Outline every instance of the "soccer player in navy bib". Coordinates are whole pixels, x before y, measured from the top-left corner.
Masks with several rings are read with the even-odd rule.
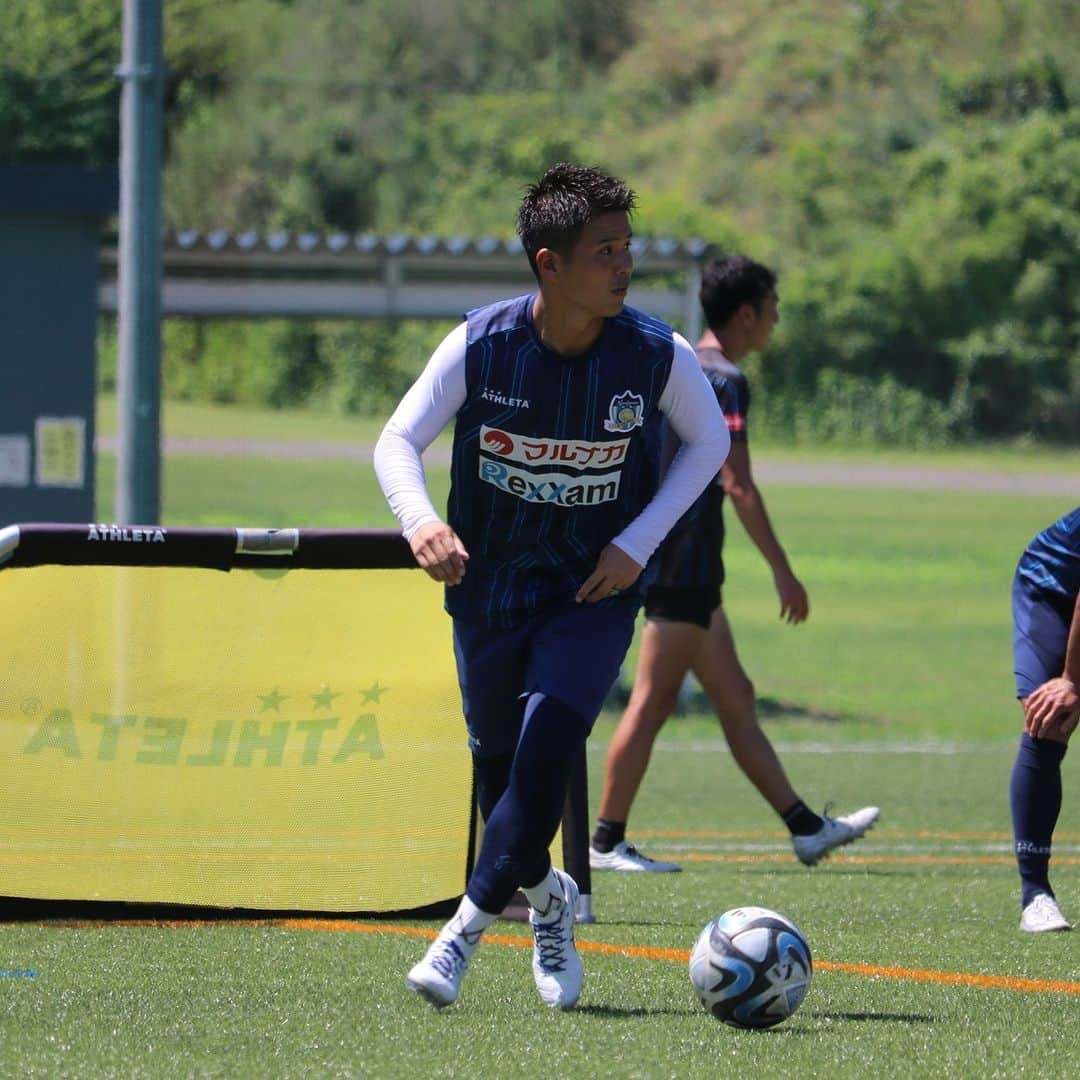
[[[552,867],[548,849],[558,829],[569,776],[630,644],[643,592],[642,573],[661,540],[719,469],[731,444],[723,418],[689,344],[663,323],[625,305],[633,267],[630,219],[636,197],[621,181],[593,169],[565,163],[554,166],[524,194],[516,226],[539,291],[473,311],[442,342],[387,424],[376,447],[375,466],[381,486],[421,567],[444,586],[485,835],[458,911],[406,978],[408,986],[439,1007],[457,1000],[463,973],[483,933],[521,887],[530,903],[535,983],[545,1004],[568,1009],[578,1002],[584,972],[572,937],[579,890],[569,875]],[[426,492],[421,453],[453,421],[452,485],[444,522]],[[682,448],[660,483],[661,426],[664,417],[680,437]]]
[[[811,866],[836,848],[863,835],[879,817],[878,807],[865,807],[837,818],[816,814],[796,794],[758,720],[753,685],[739,661],[729,624],[721,604],[724,531],[723,502],[729,495],[740,520],[773,572],[782,617],[797,625],[809,615],[809,600],[772,528],[762,496],[752,477],[748,440],[749,388],[738,363],[747,355],[766,346],[779,317],[775,273],[746,256],[735,255],[714,259],[704,268],[699,296],[708,327],[696,347],[700,363],[731,431],[731,452],[720,473],[671,531],[661,549],[659,575],[646,593],[646,620],[631,699],[609,745],[597,823],[590,847],[591,869],[639,872],[674,872],[678,864],[649,858],[626,840],[627,817],[648,765],[654,740],[674,708],[687,673],[693,671],[713,704],[735,761],[788,827],[797,858]]]
[[[1023,710],[1024,727],[1011,775],[1010,796],[1016,855],[1021,881],[1021,929],[1030,933],[1071,929],[1051,889],[1048,876],[1053,834],[1062,804],[1061,764],[1080,717],[1080,507],[1076,508],[1035,536],[1020,557],[1012,587],[1013,646],[1016,693]]]

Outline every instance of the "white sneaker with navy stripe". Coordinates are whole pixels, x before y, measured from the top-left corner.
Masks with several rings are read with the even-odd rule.
[[[874,825],[881,813],[877,806],[869,806],[834,819],[824,814],[822,827],[813,834],[792,837],[794,853],[804,865],[812,866],[836,849],[861,837]]]
[[[548,1006],[566,1009],[572,1008],[577,1002],[581,992],[584,972],[582,962],[576,948],[574,931],[579,895],[578,887],[572,878],[562,870],[552,869],[560,887],[560,896],[550,892],[547,902],[542,907],[530,906],[529,919],[534,935],[533,972],[536,985],[542,999]]]
[[[423,959],[410,970],[406,979],[407,986],[438,1008],[453,1004],[459,996],[461,981],[479,937],[474,941],[467,940],[453,929],[454,921],[447,925],[428,949]]]
[[[647,857],[626,841],[622,841],[614,846],[610,852],[600,852],[590,844],[590,868],[595,871],[609,870],[618,871],[658,873],[680,872],[682,868],[678,864],[658,860]]]
[[[1039,893],[1023,908],[1020,926],[1023,931],[1036,933],[1041,932],[1067,931],[1071,929],[1071,924],[1067,921],[1053,897],[1047,893]]]

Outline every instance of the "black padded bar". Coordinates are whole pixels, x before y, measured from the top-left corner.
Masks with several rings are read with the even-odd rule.
[[[18,544],[0,567],[22,567],[47,565],[185,566],[226,571],[233,568],[380,569],[408,569],[417,567],[408,544],[397,529],[351,530],[347,529],[239,530],[254,541],[248,550],[238,552],[238,529],[100,524],[18,523]],[[283,548],[274,546],[274,537],[288,541]],[[256,542],[265,537],[266,545]]]

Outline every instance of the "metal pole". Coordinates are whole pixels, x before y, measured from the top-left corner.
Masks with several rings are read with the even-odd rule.
[[[683,297],[684,334],[691,345],[696,345],[704,329],[704,320],[699,298],[702,276],[701,264],[696,261],[687,270],[684,282]]]
[[[121,104],[120,203],[120,241],[118,279],[118,419],[119,433],[114,516],[119,524],[157,524],[160,518],[160,386],[161,176],[163,64],[161,0],[124,0],[123,62],[116,75],[123,81]]]

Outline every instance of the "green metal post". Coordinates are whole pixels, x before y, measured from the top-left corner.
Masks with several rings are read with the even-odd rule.
[[[123,63],[116,73],[122,79],[120,181],[120,235],[118,289],[118,417],[119,431],[115,510],[116,522],[127,524],[157,524],[160,519],[160,386],[161,334],[160,329],[162,101],[163,67],[161,0],[124,0]]]

